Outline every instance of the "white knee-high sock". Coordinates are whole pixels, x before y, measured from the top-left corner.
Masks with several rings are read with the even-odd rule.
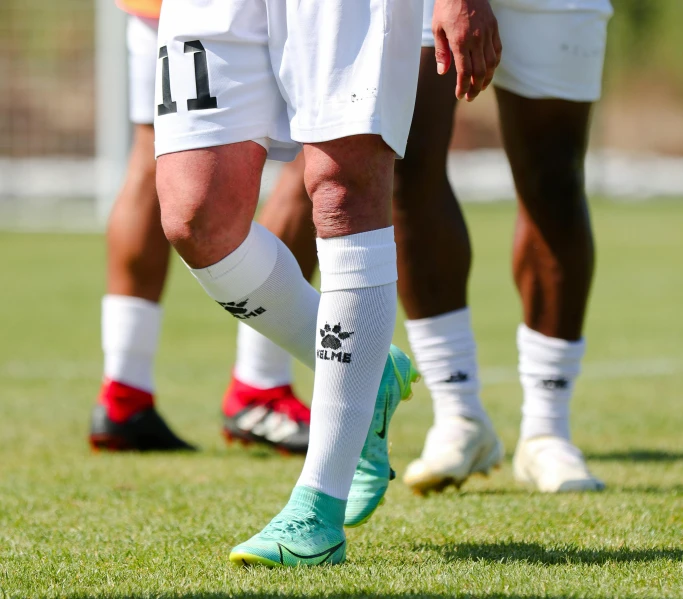
[[[580,371],[581,361],[585,352],[585,340],[581,340],[573,342],[561,339],[548,337],[521,324],[518,329],[517,339],[519,354],[519,372],[524,395],[522,411],[521,438],[526,439],[542,436],[556,436],[570,440],[569,408],[575,380]]]
[[[320,294],[305,280],[296,260],[287,247],[272,233],[257,223],[253,223],[250,232],[246,239],[236,250],[214,265],[200,269],[189,269],[211,297],[233,316],[264,335],[311,368],[315,366],[313,341]]]
[[[433,317],[406,321],[405,325],[412,350],[415,356],[418,367],[432,396],[435,422],[435,426],[447,432],[449,418],[461,417],[483,421],[487,421],[488,417],[480,400],[480,385],[476,352],[477,350],[472,327],[469,307]]]
[[[315,334],[316,362],[309,447],[302,473],[297,485],[311,487],[339,499],[347,499],[355,469],[372,419],[376,397],[395,325],[396,311],[396,254],[393,231],[391,227],[364,233],[317,241],[321,276],[321,297]]]
[[[102,328],[102,346],[104,354],[104,377],[150,393],[154,393],[153,365],[157,350],[161,323],[162,310],[159,304],[137,297],[117,295],[104,295],[102,302],[101,324]]]
[[[252,328],[241,322],[238,326],[237,347],[237,357],[234,370],[235,375],[240,381],[258,389],[270,389],[291,384],[292,380],[292,359],[289,353]]]

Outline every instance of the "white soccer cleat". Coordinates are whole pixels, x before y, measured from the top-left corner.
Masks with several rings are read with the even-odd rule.
[[[451,485],[458,488],[473,474],[487,475],[491,469],[498,466],[504,457],[504,449],[490,423],[461,417],[456,417],[445,421],[441,421],[438,426],[433,426],[428,433],[422,456],[409,465],[403,479],[405,484],[418,494],[425,494],[431,491],[440,492]]]
[[[605,487],[604,482],[592,475],[587,466],[582,452],[568,440],[559,437],[545,436],[520,441],[516,449],[513,461],[514,475],[517,481],[533,484],[539,491],[549,493],[595,491],[602,491]]]

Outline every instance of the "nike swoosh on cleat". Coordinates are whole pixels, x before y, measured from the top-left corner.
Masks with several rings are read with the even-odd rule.
[[[387,420],[389,405],[389,397],[385,397],[385,406],[383,422],[383,426],[381,430],[376,432],[377,436],[381,439],[385,438],[387,430]]]
[[[292,551],[285,546],[279,543],[278,544],[280,555],[280,563],[285,566],[284,558],[287,554],[305,563],[307,565],[319,565],[326,562],[332,555],[344,545],[345,541],[343,541],[333,547],[317,554],[307,556],[298,554]]]

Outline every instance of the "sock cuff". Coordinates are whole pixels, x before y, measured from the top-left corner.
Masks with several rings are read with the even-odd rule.
[[[102,310],[122,308],[123,309],[134,310],[142,313],[147,312],[150,316],[162,313],[162,308],[160,304],[140,297],[112,294],[105,294],[102,299]]]
[[[583,338],[577,341],[569,341],[562,339],[549,337],[531,329],[522,323],[518,328],[517,335],[517,342],[519,353],[519,370],[521,374],[560,375],[574,377],[579,374],[581,361],[585,353],[586,344]]]
[[[279,239],[264,227],[253,221],[248,236],[240,246],[220,261],[208,267],[199,269],[188,268],[210,296],[217,301],[230,301],[240,299],[250,294],[263,285],[273,271],[276,263],[279,251]]]
[[[316,239],[321,275],[321,292],[325,292],[383,286],[397,281],[396,249],[393,226],[387,228],[334,238]]]
[[[410,320],[406,320],[404,324],[411,344],[436,339],[441,339],[452,336],[473,336],[471,322],[471,314],[469,306],[461,309],[449,312],[432,317]]]

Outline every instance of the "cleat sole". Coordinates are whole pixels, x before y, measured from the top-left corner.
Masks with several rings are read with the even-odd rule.
[[[253,437],[248,433],[243,433],[237,432],[226,427],[222,427],[221,433],[227,445],[232,445],[237,441],[242,447],[247,448],[258,445],[271,448],[276,451],[281,455],[287,457],[306,454],[307,449],[300,449],[296,447],[289,447],[266,441],[257,437]]]
[[[433,492],[438,494],[444,492],[448,487],[452,486],[456,487],[456,490],[459,490],[465,481],[463,480],[457,480],[452,477],[438,477],[440,478],[435,478],[410,485],[413,493],[424,498]]]
[[[120,436],[107,434],[91,434],[89,437],[89,442],[93,452],[108,451],[133,451],[134,449],[126,439]]]
[[[258,565],[272,568],[275,567],[281,567],[282,564],[254,554],[244,553],[236,553],[232,552],[229,557],[230,562],[238,566],[245,567],[255,566]]]
[[[344,523],[344,528],[356,528],[361,526],[368,522],[376,512],[378,508],[386,503],[386,496],[383,496],[373,511],[366,515],[366,517],[359,521],[352,524],[348,524]]]
[[[243,447],[247,447],[253,444],[255,442],[251,439],[234,433],[226,428],[222,428],[222,434],[227,444],[231,445],[236,442],[239,442]]]
[[[493,450],[482,462],[474,464],[471,471],[467,475],[462,478],[457,478],[452,476],[441,474],[432,474],[426,473],[411,479],[404,476],[403,482],[412,489],[415,494],[425,496],[431,492],[440,493],[450,486],[454,486],[458,491],[470,477],[474,476],[489,477],[491,470],[499,470],[504,457],[504,450],[500,440]]]

